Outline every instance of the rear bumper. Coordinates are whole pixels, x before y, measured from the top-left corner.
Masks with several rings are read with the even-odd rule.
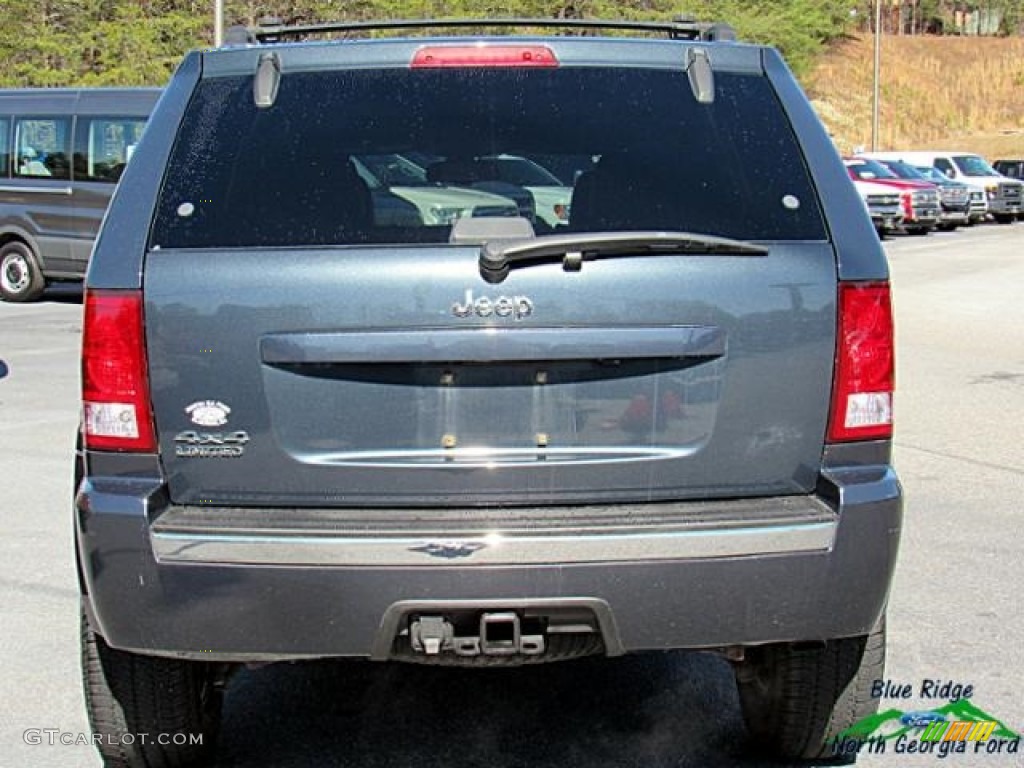
[[[607,607],[608,620],[602,622],[606,647],[621,652],[650,649],[703,648],[858,635],[868,631],[883,610],[895,562],[902,514],[901,489],[890,467],[884,465],[831,469],[822,479],[818,496],[589,508],[584,522],[574,510],[507,510],[505,524],[483,529],[470,510],[446,510],[444,525],[375,524],[372,533],[311,510],[215,510],[172,507],[160,482],[123,478],[86,478],[76,497],[77,538],[93,624],[114,647],[145,653],[230,661],[376,655],[394,625],[395,605],[468,602],[493,611],[584,602]],[[493,522],[498,511],[482,513]]]
[[[653,511],[641,506],[617,505],[614,516],[575,514],[571,508],[550,507],[530,516],[519,510],[520,523],[512,519],[468,525],[447,513],[441,519],[419,528],[387,521],[388,514],[369,510],[355,522],[350,515],[331,515],[332,510],[295,510],[274,516],[276,522],[268,524],[266,510],[237,509],[211,510],[193,507],[171,508],[150,529],[153,552],[159,563],[256,566],[387,568],[432,568],[443,562],[473,570],[486,566],[532,566],[604,564],[786,555],[828,551],[834,544],[839,518],[827,505],[808,496],[769,506],[748,501],[723,504],[657,505]]]

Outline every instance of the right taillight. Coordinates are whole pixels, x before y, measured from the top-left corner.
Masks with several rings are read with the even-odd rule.
[[[82,361],[82,386],[84,431],[86,448],[92,450],[154,452],[156,447],[147,377],[147,361],[145,348],[142,297],[140,291],[104,291],[86,290],[84,305]]]
[[[893,419],[892,401],[894,386],[894,335],[890,288],[887,282],[845,283],[839,285],[838,306],[837,348],[828,441],[834,442],[891,438]]]

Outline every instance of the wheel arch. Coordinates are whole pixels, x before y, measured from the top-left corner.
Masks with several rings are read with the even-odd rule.
[[[82,561],[80,537],[77,516],[77,496],[79,488],[86,474],[83,432],[82,424],[80,423],[76,434],[75,455],[73,470],[73,483],[71,504],[72,508],[72,534],[76,571],[80,593],[84,598],[88,597],[88,585],[84,572]]]
[[[12,242],[20,242],[30,249],[42,273],[46,276],[46,264],[40,248],[36,239],[29,231],[22,227],[17,226],[8,225],[0,228],[0,249]]]

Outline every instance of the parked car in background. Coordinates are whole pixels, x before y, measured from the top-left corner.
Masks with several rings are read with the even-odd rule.
[[[491,216],[518,216],[520,212],[517,203],[508,197],[461,185],[450,185],[435,183],[429,180],[425,169],[401,154],[358,154],[350,159],[356,172],[370,188],[375,225],[385,227],[418,226],[449,226],[458,219]]]
[[[1020,179],[1024,179],[1024,159],[999,159],[992,164],[994,170],[1003,175],[1011,178]]]
[[[517,201],[524,216],[539,230],[548,231],[568,225],[572,186],[563,184],[558,178],[534,161],[525,157],[508,154],[472,156],[427,157],[419,153],[415,160],[424,164],[428,178],[436,183],[474,188],[505,195]]]
[[[521,187],[529,192],[533,198],[536,217],[550,229],[567,225],[569,219],[572,185],[566,185],[550,172],[532,159],[508,154],[474,157],[474,161],[480,180],[485,181],[499,181]]]
[[[967,190],[968,202],[968,225],[973,225],[986,219],[988,211],[987,195],[983,189],[951,179],[933,166],[912,166],[922,174],[925,179],[934,183],[941,188],[945,185],[961,185]]]
[[[553,229],[566,226],[570,215],[572,184],[567,185],[540,164],[529,158],[506,155],[499,155],[491,157],[483,157],[480,161],[493,165],[495,175],[506,182],[521,185],[533,195],[537,217]]]
[[[900,151],[872,152],[869,157],[902,160],[913,165],[927,165],[934,166],[948,177],[975,186],[985,192],[989,213],[997,222],[1010,223],[1024,210],[1024,184],[1016,180],[1009,179],[996,171],[980,156],[970,152],[933,150],[929,151]]]
[[[902,179],[929,183],[936,187],[939,193],[941,209],[938,228],[947,231],[953,230],[959,225],[967,225],[970,220],[970,187],[962,183],[946,178],[936,171],[936,176],[928,176],[915,167],[901,161],[887,160],[879,160],[880,163]]]
[[[38,298],[50,281],[82,280],[95,237],[115,186],[141,137],[148,117],[161,92],[158,88],[99,88],[95,89],[26,89],[0,90],[0,297],[7,301],[24,302]]]
[[[900,196],[902,216],[902,228],[907,232],[913,234],[926,234],[936,227],[940,219],[941,213],[939,194],[935,185],[924,181],[902,179],[877,161],[860,156],[843,160],[852,179],[880,184],[896,190]]]
[[[864,180],[851,176],[852,181],[866,208],[877,233],[881,237],[900,229],[903,222],[903,212],[900,193],[888,186]]]
[[[1024,181],[1024,159],[1000,159],[993,162],[993,168],[1001,174],[1007,177]],[[1024,205],[1022,205],[1022,209],[1018,214],[1018,218],[1024,220]]]

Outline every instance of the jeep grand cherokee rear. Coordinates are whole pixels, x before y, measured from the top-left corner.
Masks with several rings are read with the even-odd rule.
[[[226,672],[241,663],[340,657],[494,666],[669,649],[715,650],[734,661],[746,721],[759,747],[787,758],[830,757],[832,738],[875,707],[867,688],[882,669],[884,612],[901,522],[901,491],[890,464],[893,339],[886,263],[870,220],[827,136],[775,50],[716,41],[718,26],[664,25],[671,37],[425,37],[246,46],[189,54],[168,86],[109,211],[87,279],[83,347],[83,437],[75,511],[83,600],[83,660],[90,721],[100,734],[194,730],[208,735],[202,747],[147,744],[100,748],[109,765],[186,765],[210,751]],[[393,155],[456,165],[493,156],[591,161],[576,178],[566,221],[540,234],[505,203],[427,217],[383,181],[372,193],[356,169],[359,157]]]

